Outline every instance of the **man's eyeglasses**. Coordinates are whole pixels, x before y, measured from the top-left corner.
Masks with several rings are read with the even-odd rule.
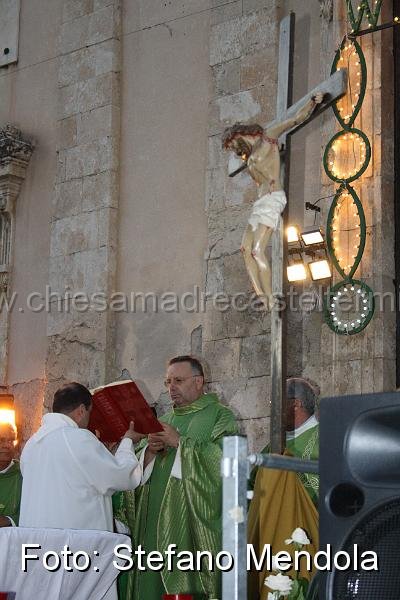
[[[193,376],[182,377],[168,378],[164,380],[164,384],[166,388],[168,388],[173,384],[177,385],[181,385],[182,383],[188,379],[196,377],[198,377],[201,375],[191,375]]]

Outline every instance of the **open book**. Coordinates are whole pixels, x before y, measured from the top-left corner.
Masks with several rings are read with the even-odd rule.
[[[154,433],[164,430],[159,422],[134,381],[127,380],[113,382],[103,387],[99,387],[92,391],[93,403],[88,429],[95,433],[98,432],[99,437],[102,442],[118,442],[128,429],[130,421],[134,421],[136,432],[144,434]]]

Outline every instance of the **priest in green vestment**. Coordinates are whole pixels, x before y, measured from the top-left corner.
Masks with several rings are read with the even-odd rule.
[[[287,391],[288,413],[291,420],[288,424],[288,430],[286,433],[286,447],[289,454],[307,460],[318,460],[319,456],[319,424],[316,417],[318,392],[315,385],[302,378],[291,378],[287,380]],[[317,506],[318,502],[319,479],[317,474],[298,473],[298,475],[305,488],[314,504]]]
[[[296,527],[306,530],[313,545],[305,547],[313,556],[318,549],[318,499],[319,479],[317,475],[309,473],[293,473],[271,469],[257,468],[252,471],[250,484],[254,489],[254,496],[250,504],[248,523],[248,543],[252,543],[260,556],[265,544],[269,544],[273,555],[283,550],[290,552],[294,551],[294,546],[285,546],[284,541]],[[319,390],[316,385],[303,378],[289,378],[287,382],[287,425],[285,454],[295,456],[304,459],[317,460],[319,456],[319,426],[316,415]],[[268,595],[268,589],[264,584],[265,577],[269,574],[265,568],[260,572],[253,570],[249,573],[248,586],[248,600],[265,600]],[[310,579],[312,573],[301,572],[302,577]],[[262,452],[267,454],[270,450],[269,445]]]
[[[319,425],[316,415],[318,408],[319,387],[303,378],[294,377],[287,379],[287,412],[288,418],[286,436],[286,447],[285,452],[290,455],[309,460],[319,460]],[[318,503],[319,477],[315,474],[305,474],[299,473],[298,476],[309,495],[316,507]],[[264,470],[255,467],[251,473],[249,487],[254,490],[256,475]],[[269,443],[261,452],[265,454],[271,452]]]
[[[221,550],[222,536],[222,483],[220,471],[223,436],[237,435],[237,425],[232,412],[220,403],[216,395],[204,393],[204,375],[201,363],[191,356],[180,356],[169,361],[165,383],[173,405],[172,410],[160,419],[164,428],[164,432],[149,435],[148,444],[150,450],[159,454],[147,468],[153,468],[150,477],[144,485],[135,491],[135,519],[130,521],[134,549],[140,544],[146,553],[156,550],[164,554],[170,544],[176,544],[176,552],[189,551],[195,555],[199,551],[209,551],[214,557]],[[192,594],[195,600],[216,599],[221,598],[221,575],[218,570],[210,571],[205,561],[201,571],[178,570],[175,563],[173,570],[169,571],[166,564],[161,571],[131,571],[125,597],[130,600],[162,600],[163,594]],[[125,496],[128,506],[133,495],[128,492]]]
[[[22,478],[18,461],[14,460],[15,454],[16,433],[11,425],[2,423],[0,426],[0,527],[14,526],[18,524],[22,482]]]

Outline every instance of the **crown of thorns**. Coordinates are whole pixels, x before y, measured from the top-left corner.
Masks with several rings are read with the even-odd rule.
[[[236,123],[236,124],[226,129],[223,134],[222,139],[222,145],[225,150],[230,143],[236,136],[244,135],[251,135],[256,136],[263,135],[264,131],[263,127],[258,124],[254,124],[246,125],[240,123]]]

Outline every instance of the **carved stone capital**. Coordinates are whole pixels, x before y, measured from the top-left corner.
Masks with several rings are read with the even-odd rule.
[[[319,0],[320,4],[320,16],[325,20],[330,23],[333,19],[333,0]]]
[[[29,163],[30,158],[34,147],[32,142],[24,139],[23,140],[21,131],[16,127],[8,123],[3,129],[0,129],[0,166],[14,158],[20,159],[23,162]]]
[[[13,214],[15,202],[19,194],[22,183],[26,175],[26,170],[30,160],[34,147],[32,142],[23,139],[21,131],[11,125],[6,125],[0,132],[0,210],[5,210]]]

